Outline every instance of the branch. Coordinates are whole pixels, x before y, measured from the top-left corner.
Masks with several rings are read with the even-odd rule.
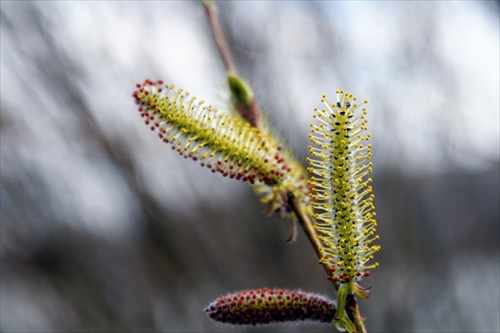
[[[219,23],[218,19],[211,1],[202,1],[202,2],[209,25],[212,32],[218,49],[225,66],[229,74],[236,74],[236,70],[233,61],[232,57],[225,39]]]
[[[350,318],[354,325],[356,330],[356,333],[367,333],[367,332],[364,326],[363,320],[359,312],[358,304],[355,295],[351,294],[347,294],[346,300],[345,309],[348,316]]]
[[[318,257],[318,258],[322,258],[322,254],[321,250],[322,246],[316,234],[312,220],[310,215],[305,212],[301,204],[292,193],[287,193],[288,201],[291,211],[295,213],[298,219],[300,225],[304,231],[310,242]],[[331,267],[325,262],[320,262],[325,270],[328,277],[331,271]],[[332,280],[330,280],[335,289],[338,290],[338,284]]]

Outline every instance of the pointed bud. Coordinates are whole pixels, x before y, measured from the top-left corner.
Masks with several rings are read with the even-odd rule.
[[[255,100],[253,92],[249,85],[241,78],[236,75],[232,74],[228,74],[228,84],[231,97],[231,103],[233,108],[247,121],[254,126],[258,127],[259,110]]]

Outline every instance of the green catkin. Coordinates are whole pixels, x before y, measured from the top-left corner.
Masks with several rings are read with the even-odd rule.
[[[298,168],[294,161],[288,161],[288,153],[271,136],[261,132],[245,120],[232,117],[206,105],[182,89],[175,90],[173,85],[163,85],[162,81],[147,81],[136,85],[137,89],[133,94],[141,116],[152,131],[157,132],[160,139],[185,158],[190,158],[215,173],[219,173],[226,177],[237,179],[258,187],[258,193],[262,194],[261,201],[269,206],[270,211],[282,212],[287,210],[286,194],[290,192],[298,196],[307,198],[307,184],[302,170]]]

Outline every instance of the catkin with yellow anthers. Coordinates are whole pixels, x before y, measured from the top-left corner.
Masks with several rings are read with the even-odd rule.
[[[342,283],[346,283],[370,275],[369,270],[377,267],[379,263],[371,263],[374,253],[380,250],[380,246],[370,246],[371,242],[379,237],[374,235],[376,228],[372,189],[368,184],[373,180],[367,176],[372,172],[371,145],[364,143],[370,139],[370,134],[365,134],[367,120],[365,119],[366,109],[363,105],[367,103],[366,99],[361,105],[353,103],[357,98],[341,89],[337,94],[337,101],[332,105],[324,94],[322,98],[325,108],[315,108],[314,117],[318,123],[311,123],[310,141],[312,145],[308,147],[312,157],[308,159],[310,165],[308,169],[313,175],[310,180],[314,197],[313,206],[316,223],[315,227],[322,247],[323,257],[320,261],[329,267],[332,274],[329,278]]]
[[[173,85],[164,86],[162,81],[153,82],[147,79],[144,83],[136,85],[137,89],[133,94],[140,113],[151,130],[158,132],[158,137],[185,158],[191,158],[215,173],[220,173],[224,176],[241,180],[255,186],[260,185],[264,188],[271,188],[272,195],[279,196],[279,200],[272,202],[266,197],[266,204],[273,205],[272,210],[277,210],[279,205],[287,205],[285,193],[291,188],[300,191],[305,191],[307,187],[306,181],[294,171],[295,161],[289,162],[289,153],[282,150],[281,146],[270,136],[243,120],[234,118],[200,102],[182,89],[175,91]]]

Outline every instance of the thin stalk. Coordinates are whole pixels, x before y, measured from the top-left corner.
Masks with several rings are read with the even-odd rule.
[[[356,330],[356,333],[367,333],[366,329],[363,322],[362,318],[360,314],[358,304],[355,295],[352,294],[348,294],[346,298],[346,302],[345,309],[348,316],[354,325]]]
[[[295,197],[292,193],[288,193],[288,200],[290,208],[296,215],[300,225],[308,238],[319,259],[322,255],[321,250],[322,246],[316,234],[312,220],[310,215],[305,213],[304,209],[299,201]],[[321,263],[327,275],[329,275],[330,267],[325,263]],[[338,290],[338,284],[331,280],[330,280],[335,289]]]
[[[233,61],[232,57],[220,26],[219,21],[214,9],[213,5],[210,3],[202,2],[209,25],[212,32],[218,49],[225,66],[228,73],[232,74],[236,74],[236,70]]]

